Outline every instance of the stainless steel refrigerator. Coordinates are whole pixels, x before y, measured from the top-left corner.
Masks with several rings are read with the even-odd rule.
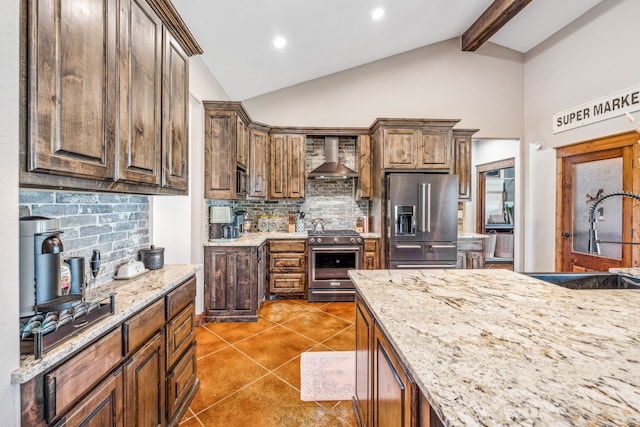
[[[387,186],[386,221],[388,268],[401,269],[455,268],[457,255],[457,204],[458,200],[457,183],[457,175],[417,173],[392,173],[387,176]]]

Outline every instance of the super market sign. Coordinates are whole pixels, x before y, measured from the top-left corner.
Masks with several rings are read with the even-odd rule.
[[[553,116],[553,132],[554,134],[623,115],[628,112],[634,112],[640,110],[640,85],[620,91],[555,114]]]

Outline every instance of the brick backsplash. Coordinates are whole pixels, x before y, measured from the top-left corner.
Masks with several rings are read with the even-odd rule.
[[[358,217],[367,216],[369,211],[369,203],[365,201],[356,201],[357,179],[313,180],[307,179],[305,187],[305,200],[261,201],[233,201],[207,200],[207,206],[217,205],[230,206],[236,211],[241,210],[247,211],[252,222],[252,231],[257,231],[257,218],[264,214],[279,217],[281,231],[287,231],[288,217],[299,211],[306,212],[305,228],[311,228],[311,219],[320,218],[325,219],[326,229],[353,229]],[[308,138],[306,146],[306,174],[321,164],[324,160],[324,138]],[[356,138],[339,138],[339,158],[340,162],[351,168],[356,169],[355,163],[356,155]],[[205,227],[207,227],[208,212],[204,212]]]
[[[149,248],[150,220],[148,196],[113,194],[31,190],[21,190],[19,196],[20,216],[43,216],[60,220],[60,227],[63,232],[61,238],[64,248],[63,257],[84,256],[87,262],[86,268],[88,272],[88,262],[94,248],[100,250],[102,263],[97,283],[103,283],[111,280],[114,273],[120,265],[133,258],[138,259],[138,249]]]

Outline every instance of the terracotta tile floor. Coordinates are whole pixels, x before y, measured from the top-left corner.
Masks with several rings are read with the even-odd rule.
[[[355,350],[355,318],[354,303],[339,302],[333,303],[311,303],[301,300],[283,299],[268,302],[259,310],[259,322],[210,323],[198,328],[196,332],[200,388],[180,426],[229,427],[253,427],[304,426],[317,427],[356,426],[351,401],[304,402],[300,400],[300,354],[305,351],[338,351]]]

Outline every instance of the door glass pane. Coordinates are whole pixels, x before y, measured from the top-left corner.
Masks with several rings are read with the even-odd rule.
[[[588,215],[592,200],[606,194],[622,191],[622,157],[575,164],[573,168],[573,213],[572,217],[573,227],[573,252],[588,253],[588,231],[590,227]],[[596,226],[598,238],[602,240],[622,241],[622,197],[613,197],[600,203],[596,211]],[[600,243],[601,256],[618,260],[622,258],[622,245]]]

